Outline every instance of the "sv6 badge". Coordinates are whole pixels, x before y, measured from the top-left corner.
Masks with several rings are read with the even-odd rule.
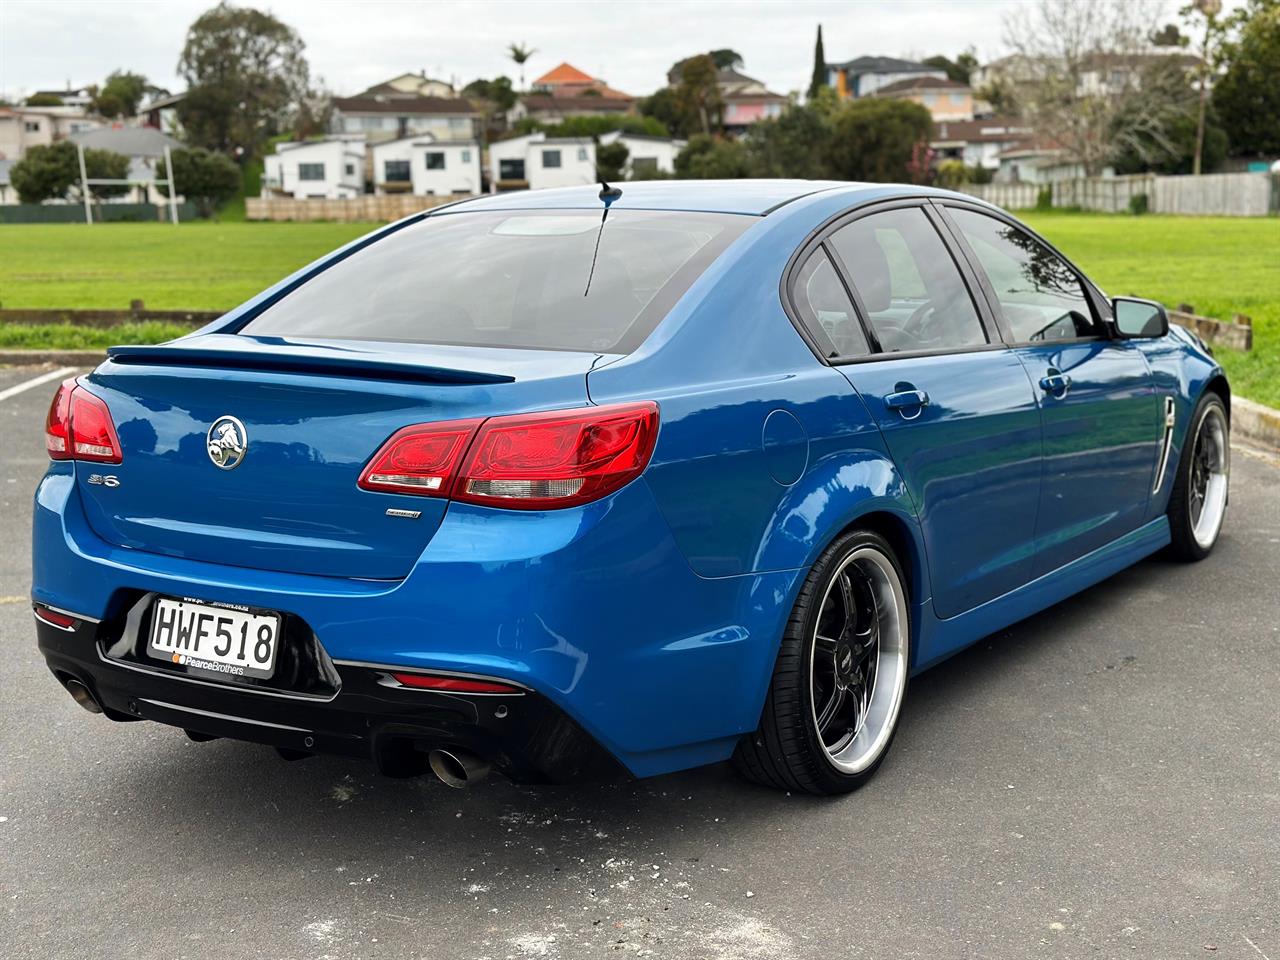
[[[102,485],[111,488],[119,487],[120,482],[117,476],[113,475],[109,475],[91,474],[87,481],[91,485]]]

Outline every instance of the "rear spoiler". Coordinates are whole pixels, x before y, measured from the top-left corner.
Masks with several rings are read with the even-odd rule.
[[[212,334],[160,345],[125,345],[107,349],[108,358],[115,363],[126,364],[244,369],[333,375],[367,379],[414,381],[463,385],[479,385],[515,382],[514,376],[419,363],[404,358],[412,353],[392,354],[384,348],[397,346],[387,343],[382,350],[372,350],[357,345],[341,346],[301,343],[296,341]]]

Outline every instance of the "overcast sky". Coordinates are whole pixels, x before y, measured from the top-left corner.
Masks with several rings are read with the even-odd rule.
[[[781,93],[807,88],[816,26],[822,23],[827,60],[838,61],[869,53],[919,58],[939,52],[952,56],[972,46],[984,60],[1001,53],[1001,18],[1008,9],[1031,0],[698,0],[590,0],[583,2],[460,2],[437,0],[275,0],[248,4],[267,9],[301,33],[312,72],[337,94],[345,96],[409,69],[460,83],[504,73],[516,80],[516,67],[504,55],[510,41],[525,42],[539,51],[526,67],[528,81],[565,60],[629,93],[644,96],[663,84],[666,69],[679,57],[717,47],[731,47],[744,56],[746,71]],[[139,72],[171,91],[183,88],[175,69],[187,28],[212,0],[0,0],[0,93],[14,98],[32,91],[98,82],[117,67]],[[1158,0],[1132,0],[1161,6]],[[1171,13],[1177,3],[1162,4]]]

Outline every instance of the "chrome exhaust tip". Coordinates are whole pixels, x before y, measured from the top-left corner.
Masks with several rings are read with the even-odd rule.
[[[67,678],[64,682],[64,687],[76,703],[89,712],[96,714],[101,714],[103,710],[85,684],[74,678]]]
[[[435,749],[428,754],[428,762],[431,770],[443,784],[455,789],[462,789],[485,777],[491,768],[489,763],[466,751]]]

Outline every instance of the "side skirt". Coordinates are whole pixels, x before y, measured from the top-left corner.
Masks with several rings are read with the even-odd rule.
[[[931,606],[922,610],[919,653],[913,672],[917,673],[958,652],[983,637],[1043,610],[1117,573],[1167,545],[1171,538],[1167,517],[1162,515],[1127,534],[1002,596],[998,597],[953,618],[940,620],[933,615]]]

